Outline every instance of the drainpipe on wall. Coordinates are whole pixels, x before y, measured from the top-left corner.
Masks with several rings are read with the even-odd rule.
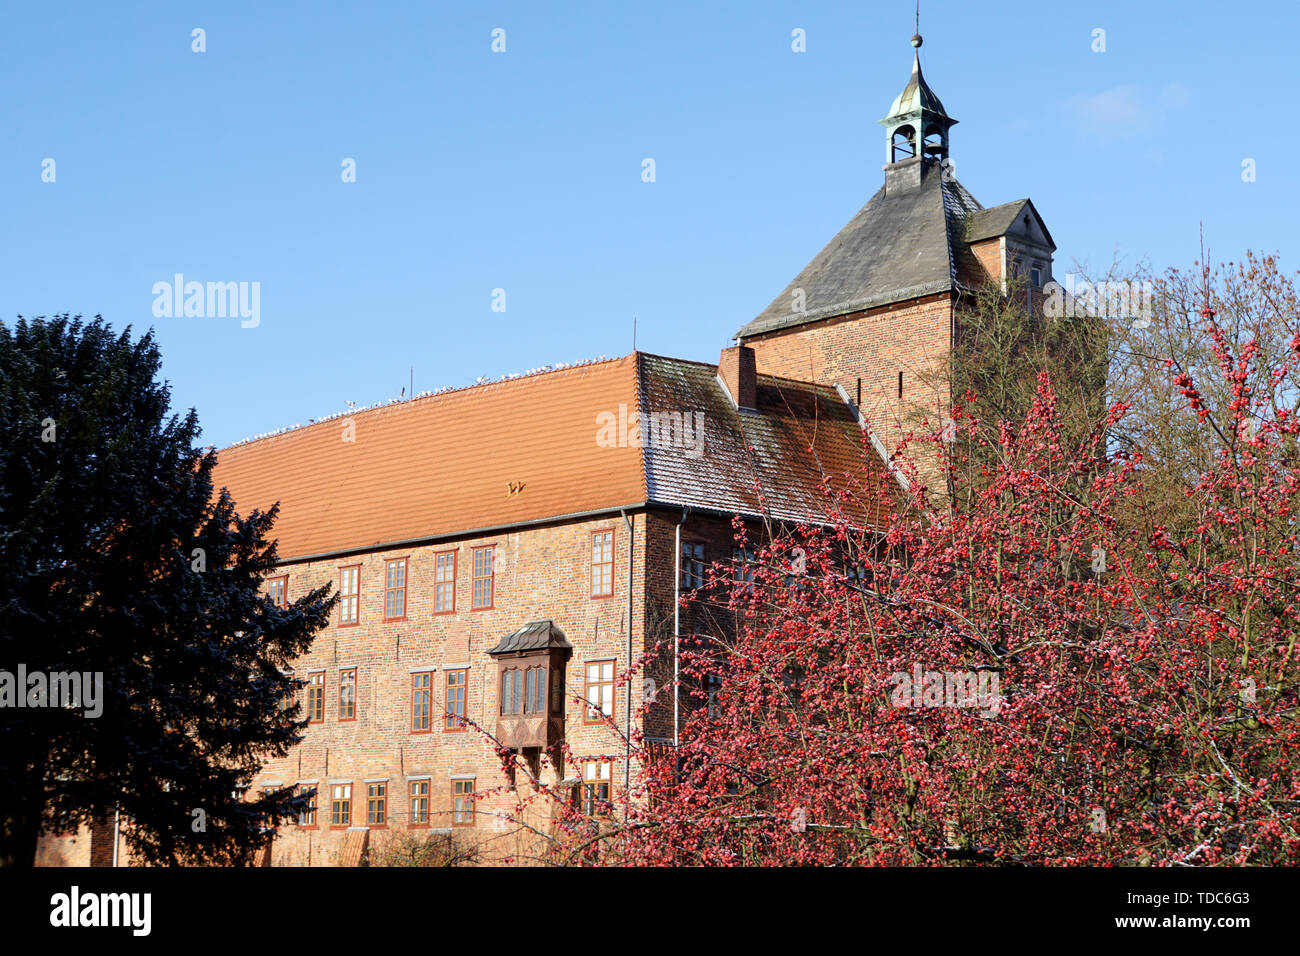
[[[675,537],[674,611],[674,650],[673,654],[674,674],[673,690],[674,694],[673,707],[674,728],[673,739],[675,751],[679,744],[679,652],[680,628],[681,530],[690,509],[684,505],[681,520],[676,524]]]
[[[634,526],[623,508],[619,510],[627,528],[628,549],[627,568],[627,656],[628,678],[625,724],[625,798],[630,789],[631,732],[632,696],[633,687],[631,670],[633,647],[632,631],[633,597]],[[625,802],[625,821],[627,817],[627,807]]]
[[[112,867],[116,868],[119,864],[120,823],[120,806],[115,808],[114,827],[114,841],[112,863]]]

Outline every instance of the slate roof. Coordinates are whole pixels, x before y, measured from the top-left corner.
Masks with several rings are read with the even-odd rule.
[[[874,512],[898,486],[863,435],[850,408],[832,388],[759,375],[756,412],[738,412],[724,393],[714,365],[635,353],[621,358],[484,385],[356,412],[351,418],[355,442],[342,441],[346,419],[336,419],[280,433],[219,451],[214,486],[227,487],[240,514],[280,502],[281,512],[273,530],[281,562],[377,548],[649,504],[788,519],[826,521],[831,511],[817,487],[825,475],[842,485],[847,474],[870,477]],[[632,425],[613,442],[598,442],[602,418],[616,418],[643,415],[645,442]],[[694,432],[697,421],[704,421],[702,444]],[[649,413],[658,413],[658,443]]]
[[[1026,198],[986,209],[971,215],[968,220],[965,236],[968,243],[996,237],[1012,232],[1017,219],[1023,214],[1027,217],[1031,215],[1048,246],[1055,250],[1056,246],[1044,222],[1030,199]],[[1028,234],[1030,230],[1021,230],[1022,234]]]
[[[974,242],[1004,235],[1017,218],[1020,212],[1028,202],[1027,198],[978,211],[969,217],[966,232],[967,242]]]
[[[847,476],[872,482],[871,506],[861,517],[874,519],[885,496],[898,488],[876,452],[864,453],[863,433],[851,409],[833,388],[759,374],[755,412],[738,412],[716,380],[716,366],[643,354],[642,405],[650,409],[694,409],[703,413],[705,424],[704,454],[694,458],[694,449],[648,446],[645,450],[649,498],[653,501],[724,513],[769,515],[780,520],[817,522],[829,520],[829,502],[819,487],[825,478],[841,489]]]
[[[502,639],[497,645],[487,652],[490,655],[555,648],[573,648],[564,633],[550,620],[542,620],[527,623]]]
[[[923,160],[920,186],[887,192],[883,186],[764,310],[736,334],[738,339],[956,288],[967,274],[964,258],[970,255],[963,237],[966,216],[983,209],[970,193],[953,178],[945,183],[938,164]],[[793,313],[794,289],[803,288],[806,313]]]

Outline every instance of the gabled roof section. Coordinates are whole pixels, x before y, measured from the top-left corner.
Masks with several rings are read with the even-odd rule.
[[[779,520],[829,522],[832,503],[820,489],[824,480],[840,491],[852,481],[864,487],[866,500],[858,518],[875,523],[898,487],[884,464],[867,444],[853,412],[833,388],[759,374],[756,410],[739,411],[727,397],[717,377],[717,366],[651,355],[642,355],[642,407],[650,412],[698,412],[705,429],[701,443],[648,443],[645,451],[649,497],[656,503],[729,514],[766,515]]]
[[[741,339],[806,323],[957,288],[959,258],[965,252],[961,238],[965,216],[983,208],[955,178],[945,183],[941,166],[925,160],[919,186],[887,193],[883,186],[765,310],[736,334]],[[805,312],[794,313],[795,289],[802,289]]]
[[[969,218],[965,235],[966,242],[976,242],[1009,234],[1020,234],[1033,241],[1043,242],[1053,250],[1057,249],[1044,222],[1031,201],[1026,198],[975,212]],[[1024,223],[1025,215],[1031,219],[1028,227]]]
[[[283,561],[638,504],[646,500],[645,466],[640,449],[630,444],[601,447],[597,442],[598,416],[637,410],[637,359],[629,356],[382,406],[220,450],[214,483],[228,488],[240,513],[282,504],[274,532]],[[350,421],[354,441],[346,441]]]

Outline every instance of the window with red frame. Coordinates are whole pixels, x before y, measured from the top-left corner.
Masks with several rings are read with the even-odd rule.
[[[494,547],[473,548],[472,595],[472,609],[492,608],[494,601]]]
[[[309,675],[308,696],[308,720],[312,723],[322,722],[324,717],[324,682],[325,676],[324,672],[316,672]]]
[[[317,807],[318,793],[316,787],[299,787],[299,794],[310,792],[307,804],[299,814],[298,823],[299,827],[317,827]]]
[[[431,706],[432,674],[428,672],[412,673],[411,728],[412,732],[428,732],[431,728]]]
[[[345,827],[351,824],[351,804],[352,788],[351,784],[340,784],[331,786],[331,827]]]
[[[474,780],[453,780],[453,797],[452,822],[454,826],[472,826],[474,822]]]
[[[287,687],[283,696],[280,701],[279,710],[282,713],[289,711],[293,706],[295,702],[296,686],[295,688],[295,675],[293,671],[284,672],[284,676],[287,682]]]
[[[610,813],[612,762],[607,760],[583,761],[582,811],[589,816],[606,816]]]
[[[435,555],[435,613],[453,613],[455,608],[456,552],[444,552]]]
[[[587,662],[586,667],[586,687],[585,698],[588,703],[585,720],[587,723],[597,722],[613,716],[614,692],[614,660]]]
[[[267,584],[267,595],[276,607],[287,608],[287,576],[281,576],[268,579]]]
[[[411,805],[410,816],[410,825],[427,825],[429,821],[429,780],[420,780],[410,782],[410,801]]]
[[[355,668],[340,670],[339,685],[339,720],[354,720],[356,715],[356,701],[357,673]]]
[[[446,730],[461,730],[465,728],[465,723],[464,719],[466,715],[468,674],[467,669],[453,669],[446,672]]]
[[[340,569],[340,625],[357,624],[359,620],[359,577],[360,565]]]
[[[387,796],[387,789],[386,782],[367,783],[367,826],[385,826],[387,822],[386,808]]]
[[[608,597],[613,595],[614,554],[613,549],[613,530],[593,532],[592,537],[591,580],[591,597]]]
[[[408,559],[403,558],[386,561],[385,591],[385,620],[391,620],[404,619],[406,615],[406,584]]]

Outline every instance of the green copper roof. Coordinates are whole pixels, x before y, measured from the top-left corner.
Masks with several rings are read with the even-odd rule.
[[[920,67],[918,51],[914,56],[914,64],[911,76],[903,91],[895,98],[888,114],[880,122],[887,125],[892,119],[922,111],[940,114],[946,117],[948,114],[937,96],[925,81]]]

